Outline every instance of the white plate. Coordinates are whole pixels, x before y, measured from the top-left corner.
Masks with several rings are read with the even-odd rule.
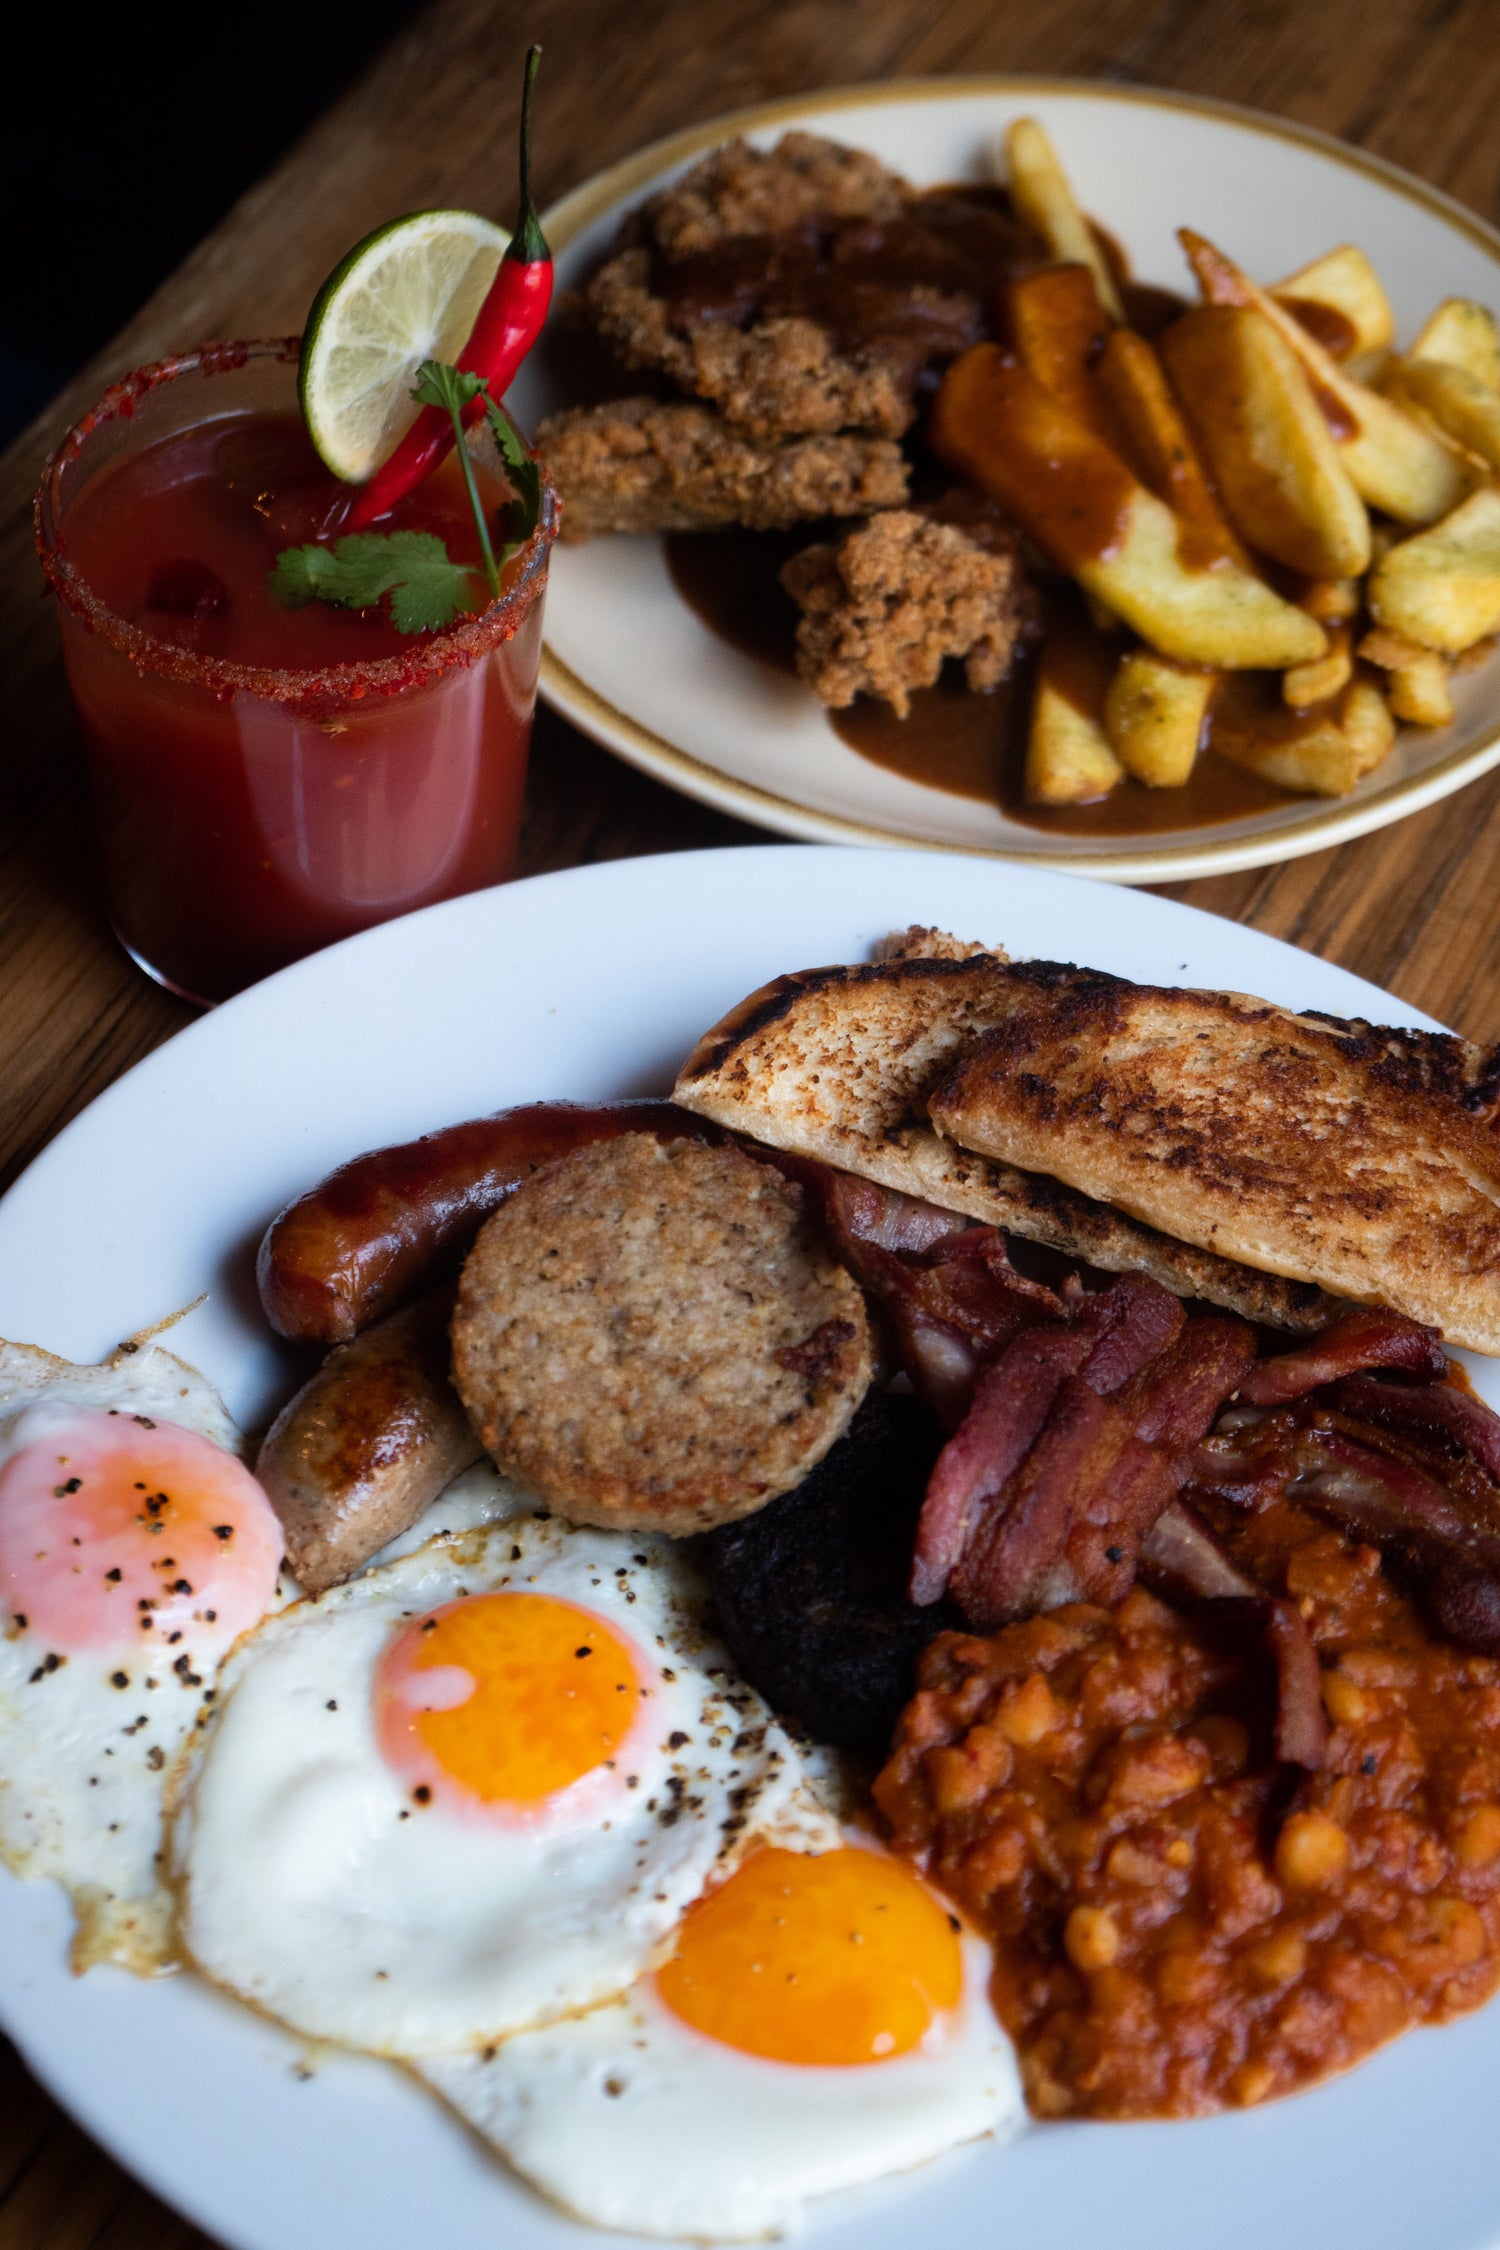
[[[983,804],[922,786],[875,765],[841,741],[818,703],[794,680],[736,651],[702,624],[672,588],[659,540],[604,538],[553,553],[541,693],[568,719],[628,760],[692,796],[786,834],[816,840],[926,845],[986,854],[1129,882],[1170,880],[1262,864],[1327,847],[1420,809],[1500,761],[1500,665],[1491,664],[1455,682],[1456,721],[1443,731],[1407,729],[1382,768],[1343,800],[1304,799],[1253,817],[1158,838],[1086,839],[1041,833]],[[1190,289],[1175,229],[1187,223],[1216,240],[1254,276],[1273,281],[1343,241],[1358,242],[1376,262],[1405,341],[1446,294],[1472,295],[1500,310],[1500,235],[1454,201],[1382,160],[1282,119],[1176,94],[1049,79],[977,76],[828,91],[738,112],[655,144],[575,190],[545,216],[562,286],[577,278],[612,240],[621,213],[733,132],[766,146],[792,125],[866,147],[920,184],[981,176],[996,138],[1016,115],[1037,114],[1053,137],[1082,201],[1123,243],[1141,280]],[[527,427],[564,400],[538,354],[509,394]]]
[[[952,857],[764,847],[605,864],[471,896],[378,929],[289,969],[192,1026],[113,1086],[51,1144],[0,1205],[0,1333],[87,1359],[207,1287],[213,1294],[172,1338],[251,1424],[275,1401],[285,1373],[256,1316],[249,1254],[269,1214],[337,1161],[369,1146],[544,1094],[588,1099],[665,1089],[695,1036],[745,993],[780,970],[860,957],[877,936],[913,920],[1154,981],[1218,984],[1300,1005],[1418,1025],[1429,1020],[1344,972],[1241,927],[1147,896]],[[114,2155],[231,2250],[559,2250],[599,2243],[515,2185],[415,2084],[377,2063],[304,2056],[294,2042],[186,1976],[148,1985],[113,1970],[67,1973],[68,1912],[57,1890],[0,1876],[0,2017],[43,2082]],[[1448,2028],[1412,2034],[1343,2081],[1262,2111],[1193,2125],[1049,2126],[1002,2150],[976,2150],[836,2210],[819,2228],[829,2242],[890,2250],[967,2236],[1024,2250],[1263,2250],[1268,2237],[1282,2250],[1477,2250],[1500,2242],[1500,2166],[1491,2154],[1500,2058],[1500,2008]],[[1500,1369],[1479,1362],[1484,1393],[1500,1404]]]

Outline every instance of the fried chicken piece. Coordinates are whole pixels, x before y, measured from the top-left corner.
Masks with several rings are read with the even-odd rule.
[[[837,544],[815,544],[790,559],[780,579],[804,613],[797,630],[797,671],[826,706],[845,707],[861,692],[883,698],[905,717],[913,689],[934,685],[946,657],[963,658],[970,690],[991,690],[1007,675],[1027,614],[1021,569],[1013,548],[980,546],[967,532],[903,508],[879,514]]]
[[[799,131],[785,133],[772,151],[759,150],[738,138],[713,151],[647,206],[646,218],[656,242],[666,256],[676,259],[708,251],[729,238],[782,232],[809,218],[894,218],[912,201],[913,189],[870,154]]]
[[[909,370],[875,350],[841,353],[824,323],[801,315],[772,316],[742,330],[724,321],[681,314],[650,286],[650,252],[638,246],[626,249],[600,269],[586,292],[587,309],[599,331],[630,367],[660,369],[691,394],[714,401],[733,424],[755,439],[853,429],[896,439],[910,426],[915,414]]]
[[[577,542],[599,533],[655,533],[714,529],[736,524],[759,530],[784,528],[803,520],[859,515],[900,504],[907,496],[908,468],[894,441],[853,435],[816,436],[757,445],[734,431],[706,404],[664,403],[643,396],[560,412],[540,425],[535,442],[557,480],[564,501],[563,538]]]

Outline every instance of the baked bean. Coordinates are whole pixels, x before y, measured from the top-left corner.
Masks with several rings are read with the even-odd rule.
[[[996,2007],[1018,2047],[1029,2104],[1036,2116],[1167,2117],[1256,2104],[1343,2069],[1414,2022],[1442,2020],[1480,2004],[1500,1981],[1500,1661],[1462,1653],[1436,1638],[1369,1548],[1344,1539],[1287,1502],[1250,1516],[1207,1509],[1238,1564],[1271,1594],[1292,1592],[1309,1620],[1332,1730],[1325,1770],[1300,1780],[1272,1760],[1271,1669],[1242,1629],[1221,1628],[1208,1608],[1181,1615],[1137,1588],[1116,1611],[1076,1604],[990,1635],[942,1635],[930,1645],[875,1795],[898,1848],[919,1859],[994,1940]]]

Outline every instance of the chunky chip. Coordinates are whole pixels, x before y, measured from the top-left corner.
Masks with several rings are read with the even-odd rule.
[[[1218,674],[1184,666],[1148,650],[1132,650],[1121,659],[1107,692],[1103,711],[1109,745],[1126,772],[1149,787],[1177,787],[1186,782],[1197,759]]]
[[[1488,485],[1480,487],[1442,522],[1392,547],[1376,566],[1370,581],[1370,605],[1377,622],[1431,649],[1455,655],[1500,628],[1500,491]]]
[[[1310,664],[1289,669],[1283,676],[1283,699],[1292,708],[1302,710],[1326,701],[1341,691],[1353,676],[1354,664],[1350,631],[1345,623],[1328,628],[1329,649],[1324,657]]]
[[[1045,552],[1162,654],[1214,668],[1281,668],[1320,657],[1328,646],[1322,627],[1260,580],[1227,560],[1193,568],[1184,558],[1185,528],[1170,509],[1137,481],[1123,462],[1007,351],[982,343],[961,356],[947,372],[932,411],[928,438],[938,456],[998,499]]]
[[[1449,512],[1462,496],[1466,480],[1459,454],[1388,399],[1352,379],[1292,315],[1206,239],[1185,228],[1178,233],[1206,299],[1211,303],[1252,307],[1263,312],[1302,361],[1355,488],[1368,503],[1412,527],[1429,524]]]
[[[1111,415],[1127,462],[1146,487],[1173,509],[1183,525],[1192,553],[1184,559],[1228,559],[1250,572],[1254,567],[1209,481],[1195,441],[1168,382],[1158,354],[1144,337],[1123,327],[1112,332],[1094,370],[1094,379]]]
[[[1219,754],[1268,781],[1293,790],[1332,797],[1344,795],[1386,758],[1394,741],[1394,720],[1380,691],[1367,679],[1355,678],[1336,699],[1305,712],[1282,710],[1280,726],[1270,724],[1264,708],[1221,708],[1215,715],[1214,748]]]
[[[1103,718],[1110,662],[1097,640],[1063,630],[1047,638],[1038,665],[1026,759],[1025,792],[1028,801],[1042,806],[1093,801],[1107,794],[1122,778],[1123,769],[1111,748]]]
[[[1117,286],[1094,230],[1079,206],[1052,143],[1037,119],[1023,117],[1011,125],[1004,140],[1010,193],[1019,216],[1041,237],[1058,261],[1082,263],[1092,272],[1101,304],[1114,320],[1123,320],[1124,312]]]
[[[1302,364],[1268,319],[1254,307],[1209,304],[1188,311],[1161,336],[1159,350],[1236,527],[1253,549],[1311,577],[1340,578],[1363,573],[1371,558],[1369,517],[1309,386]]]
[[[1500,326],[1491,310],[1474,301],[1456,297],[1445,300],[1424,325],[1410,347],[1409,358],[1438,361],[1457,366],[1490,389],[1500,392]]]
[[[1353,245],[1342,245],[1272,286],[1269,293],[1341,362],[1389,349],[1395,338],[1394,313],[1379,278],[1363,251]]]
[[[1500,394],[1462,366],[1438,359],[1411,357],[1398,361],[1391,378],[1392,395],[1426,413],[1446,433],[1491,468],[1500,470]]]
[[[1102,308],[1092,270],[1079,262],[1048,266],[1018,277],[1008,285],[1005,295],[1009,330],[1016,354],[1029,371],[1105,442],[1110,442],[1111,432],[1104,403],[1094,381],[1093,369],[1104,350],[1113,326]]]

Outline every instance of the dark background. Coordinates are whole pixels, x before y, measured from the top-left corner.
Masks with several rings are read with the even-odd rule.
[[[78,367],[106,342],[238,197],[369,64],[385,41],[418,12],[418,0],[255,0],[237,8],[219,0],[138,0],[111,8],[35,0],[12,11],[4,51],[6,90],[0,105],[0,447],[30,421]]]

